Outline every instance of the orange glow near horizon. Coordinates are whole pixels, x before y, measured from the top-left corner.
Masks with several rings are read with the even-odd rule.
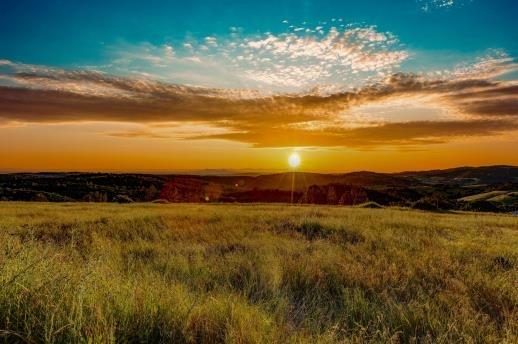
[[[104,171],[117,172],[170,172],[186,170],[220,169],[251,170],[270,172],[287,170],[286,157],[294,150],[290,148],[254,148],[247,144],[223,140],[196,140],[136,138],[117,138],[98,134],[110,129],[107,124],[95,123],[91,124],[32,125],[0,129],[0,168],[1,172],[12,171],[81,171],[100,172]],[[378,147],[370,149],[334,148],[299,148],[298,152],[304,154],[304,165],[301,171],[316,172],[344,172],[362,170],[385,172],[449,168],[459,166],[474,166],[499,164],[518,165],[518,156],[515,151],[518,144],[518,135],[510,136],[474,138],[445,143],[411,147]]]

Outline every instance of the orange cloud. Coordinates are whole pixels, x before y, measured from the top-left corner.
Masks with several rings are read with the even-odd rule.
[[[348,146],[353,147],[387,145],[413,145],[437,143],[457,137],[492,135],[517,130],[518,102],[517,86],[511,82],[497,81],[487,78],[432,79],[410,74],[396,74],[381,82],[352,91],[339,92],[328,95],[313,93],[265,95],[249,90],[215,89],[175,85],[144,79],[116,77],[97,72],[85,71],[70,71],[42,68],[23,68],[11,63],[11,71],[0,76],[11,83],[0,87],[0,118],[4,121],[53,123],[57,122],[112,121],[155,124],[165,122],[202,124],[224,129],[225,133],[201,135],[195,133],[191,138],[213,138],[240,141],[263,147],[304,146]],[[350,129],[341,119],[353,107],[398,97],[408,97],[427,95],[463,114],[466,119],[385,123],[365,123],[364,127]],[[110,136],[164,138],[169,136],[149,130],[142,131],[111,133]]]
[[[246,142],[252,144],[256,147],[290,147],[295,146],[352,147],[359,148],[389,145],[394,146],[402,146],[443,143],[453,138],[494,135],[509,131],[518,130],[518,122],[507,120],[464,120],[462,121],[422,121],[398,123],[390,123],[367,127],[348,129],[331,129],[319,131],[298,130],[294,129],[262,127],[246,132],[210,135],[195,137],[199,139],[222,139]]]

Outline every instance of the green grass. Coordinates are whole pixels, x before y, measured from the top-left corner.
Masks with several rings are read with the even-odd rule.
[[[506,215],[461,213],[457,214],[433,213],[396,209],[271,205],[94,204],[0,203],[0,342],[90,343],[114,342],[241,343],[420,342],[517,343],[518,337],[518,218]]]

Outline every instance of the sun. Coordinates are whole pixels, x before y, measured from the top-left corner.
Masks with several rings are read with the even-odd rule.
[[[299,154],[295,153],[293,153],[289,156],[288,161],[289,165],[293,168],[295,168],[299,166],[301,161]]]

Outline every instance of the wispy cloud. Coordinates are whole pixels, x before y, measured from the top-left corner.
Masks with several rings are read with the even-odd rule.
[[[135,138],[156,139],[162,139],[171,138],[171,135],[157,133],[150,130],[144,129],[141,130],[132,130],[117,132],[113,132],[105,133],[106,136],[110,136],[120,138]]]
[[[269,84],[278,84],[298,88],[327,83],[343,83],[348,79],[352,79],[356,73],[381,73],[389,71],[396,67],[409,56],[408,52],[400,49],[397,39],[390,33],[380,32],[374,27],[351,27],[343,28],[332,26],[327,29],[320,25],[313,28],[304,27],[294,28],[290,32],[279,35],[269,34],[256,38],[246,38],[237,45],[230,47],[232,62],[236,67],[242,68],[250,79],[256,80]]]
[[[345,24],[341,21],[319,22],[312,25],[307,24],[296,26],[286,24],[285,30],[280,33],[246,34],[238,28],[231,28],[228,35],[220,36],[208,36],[200,40],[191,39],[174,45],[168,44],[157,46],[147,43],[135,45],[124,44],[110,48],[111,62],[106,71],[129,74],[152,75],[165,81],[207,86],[259,88],[280,91],[298,91],[324,84],[355,85],[380,79],[396,70],[410,55],[399,42],[395,34],[379,31],[375,26],[362,26]]]
[[[458,7],[463,6],[473,1],[474,0],[417,0],[417,1],[420,5],[422,10],[426,12],[439,9],[446,9],[454,7]]]
[[[324,130],[311,130],[284,128],[259,128],[246,132],[199,136],[198,139],[212,139],[216,138],[250,143],[256,147],[290,147],[294,146],[311,147],[354,147],[358,148],[367,147],[394,146],[415,146],[431,144],[444,143],[456,138],[469,137],[488,136],[518,130],[518,122],[510,120],[472,120],[442,121],[421,121],[379,124],[374,126],[348,129],[342,128],[328,128]]]

